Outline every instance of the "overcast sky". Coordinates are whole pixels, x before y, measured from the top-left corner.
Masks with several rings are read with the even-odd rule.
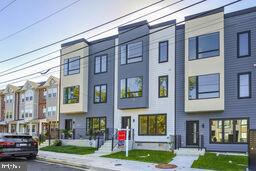
[[[81,0],[72,6],[42,22],[16,35],[2,41],[2,39],[11,34],[47,16],[77,0],[17,0],[2,12],[0,12],[0,61],[23,53],[62,39],[98,25],[121,16],[130,12],[139,9],[158,0]],[[185,16],[212,9],[233,1],[235,0],[207,0],[206,2],[165,18],[149,24],[155,24],[159,22],[175,19],[182,21]],[[58,44],[53,46],[29,55],[24,56],[18,59],[3,63],[0,64],[0,75],[5,71],[9,69],[17,66],[25,62],[38,57],[59,49],[61,44]],[[179,0],[166,0],[148,9],[106,26],[75,38],[74,39],[89,37],[104,30],[117,26],[130,20],[149,12],[160,8]],[[0,83],[10,79],[14,79],[21,76],[43,70],[59,64],[59,59],[57,59],[46,63],[6,76],[0,76],[0,82]],[[177,10],[201,0],[185,0],[179,4],[153,14],[142,19],[147,19],[149,22],[159,17]],[[256,6],[255,0],[243,0],[243,1],[226,8],[224,13],[226,13],[254,6]],[[45,80],[50,75],[43,76],[39,74],[27,78],[27,79],[32,78],[33,81],[40,81]],[[14,0],[0,0],[0,9],[2,8]],[[40,59],[34,63],[42,61],[59,55],[59,52]],[[116,34],[118,30],[114,30],[97,38],[105,37],[111,35]],[[49,71],[49,74],[57,76],[59,75],[57,69]],[[20,82],[14,83],[14,85],[22,85],[26,79],[24,78],[19,80]],[[0,88],[6,87],[6,84],[0,84]]]

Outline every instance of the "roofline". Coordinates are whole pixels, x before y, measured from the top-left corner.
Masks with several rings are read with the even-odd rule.
[[[89,42],[90,46],[91,45],[102,42],[112,40],[118,38],[118,35],[114,35],[112,36],[111,36],[99,39],[94,40]]]
[[[153,29],[166,26],[169,25],[176,24],[176,19],[172,20],[171,20],[160,23],[153,25],[152,25],[148,28]]]
[[[224,12],[224,7],[219,7],[221,8],[215,8],[217,9],[210,10],[195,14],[188,16],[185,17],[185,21],[191,20],[207,16],[215,14],[222,12]]]
[[[80,39],[75,40],[65,43],[61,44],[61,48],[74,45],[78,43],[84,42],[85,43],[89,44],[89,43],[86,39],[82,38]]]
[[[142,20],[144,21],[141,21],[127,25],[122,26],[118,27],[118,31],[122,31],[130,28],[138,27],[144,25],[150,26],[148,25],[148,21],[146,20]]]
[[[185,28],[185,24],[181,24],[181,25],[176,26],[176,30],[183,29]]]
[[[256,6],[254,7],[248,8],[237,11],[231,12],[224,15],[225,18],[228,18],[237,16],[246,14],[254,12],[256,12]]]

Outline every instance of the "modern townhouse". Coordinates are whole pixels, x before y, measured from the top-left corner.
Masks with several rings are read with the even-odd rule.
[[[0,132],[7,132],[7,124],[5,120],[5,101],[3,91],[2,89],[0,92]]]
[[[224,14],[224,9],[218,9],[186,17],[186,21],[184,25],[177,28],[176,33],[177,40],[176,47],[176,131],[176,135],[180,137],[179,147],[204,147],[209,151],[223,151],[246,152],[247,148],[248,129],[256,129],[256,118],[255,111],[256,107],[255,76],[256,52],[254,47],[256,43],[254,38],[256,34],[256,19],[256,7],[247,9],[226,14]]]

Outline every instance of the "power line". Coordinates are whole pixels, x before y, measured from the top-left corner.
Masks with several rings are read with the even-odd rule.
[[[177,4],[185,0],[180,0],[178,1],[177,1],[161,8],[150,12],[136,18],[128,21],[120,25],[106,30],[89,37],[86,39],[90,39],[98,36],[108,32],[115,29],[119,27],[130,23],[144,17],[160,11],[167,8]],[[57,50],[51,52],[47,54],[36,58],[27,62],[21,64],[17,66],[15,66],[11,68],[7,69],[3,71],[0,72],[3,73],[4,73],[13,69],[17,69],[16,68],[37,60],[43,58],[41,57],[45,57],[51,54],[58,52],[61,49]],[[57,57],[50,58],[49,61],[50,61],[54,59],[61,57],[59,56],[55,56]],[[150,6],[147,6],[141,9],[143,9],[148,8],[152,6],[153,5],[148,5]],[[23,68],[18,70],[16,70],[16,72],[21,70],[27,68]],[[7,73],[5,74],[11,74],[9,73],[11,72]],[[48,62],[48,61],[44,61],[47,62]],[[161,2],[160,0],[159,2]],[[42,62],[44,62],[43,60]],[[1,74],[0,76],[1,78]]]
[[[14,0],[12,1],[2,8],[0,9],[0,13],[4,11],[6,9],[16,1],[18,0]]]
[[[40,23],[57,14],[74,5],[80,1],[82,0],[76,0],[76,1],[58,10],[47,16],[42,18],[35,22],[19,30],[4,37],[0,38],[0,42],[1,42],[10,38],[30,28],[35,25]]]
[[[137,18],[136,18],[124,23],[119,26],[112,28],[109,29],[102,32],[101,32],[89,37],[88,39],[90,39],[94,37],[96,37],[111,30],[112,30],[124,25],[141,18],[154,13],[166,8],[174,5],[183,1],[185,0],[181,0],[174,3],[172,3],[166,6],[154,11],[148,13],[144,15]],[[22,70],[25,69],[50,61],[56,59],[60,57],[60,54],[59,56],[53,57],[44,61],[39,62],[26,67],[21,68],[4,74],[1,74],[0,77],[2,76],[11,74]],[[49,54],[41,56],[41,57],[36,58],[36,60],[49,55],[50,54],[56,53],[58,50],[54,51],[49,53]],[[90,46],[87,46],[80,48],[70,52],[68,54],[72,53],[85,48],[89,47]],[[126,33],[128,32],[134,29],[134,28],[129,29],[131,30],[126,30],[125,32],[119,33],[122,34]],[[171,15],[180,11],[176,11],[167,15]],[[167,17],[165,16],[163,17],[161,17],[155,20],[154,21],[158,20],[162,18]],[[22,66],[28,63],[26,62],[20,65],[18,66]],[[93,45],[100,43],[104,41],[102,40],[103,41],[99,41]],[[4,71],[3,72],[9,71],[9,69]],[[13,69],[17,68],[15,67],[11,68]],[[141,25],[142,26],[146,24]],[[35,60],[31,60],[34,61],[36,61]]]
[[[19,55],[14,56],[7,59],[2,60],[1,59],[0,64],[11,60],[16,59],[21,57],[35,52],[46,48],[62,42],[78,36],[91,31],[101,27],[105,25],[107,25],[113,22],[118,21],[118,20],[126,17],[137,12],[147,8],[151,6],[153,6],[159,3],[164,1],[165,0],[162,0],[158,1],[145,7],[138,10],[136,10],[130,13],[124,15],[120,17],[119,17],[107,22],[94,27],[79,33],[65,38],[49,44],[38,48],[21,54]]]
[[[184,22],[186,22],[184,21],[186,20],[182,21],[173,25],[173,24],[169,26],[165,27],[161,29],[159,29],[153,32],[151,32],[142,36],[138,37],[135,38],[125,42],[119,44],[114,46],[97,52],[93,54],[88,55],[81,57],[78,59],[76,60],[78,60],[89,57],[90,56],[97,54],[101,52],[103,52],[110,49],[117,47],[121,45],[126,44],[133,41],[155,33],[171,27],[175,25],[180,24]],[[30,76],[41,73],[42,72],[43,72],[42,70],[41,72],[37,72],[32,74],[29,74],[25,76],[14,79],[9,80],[4,82],[0,82],[0,84],[7,83],[11,81],[12,81],[22,78]],[[237,0],[222,6],[216,9],[224,8],[224,7],[232,5],[241,1],[243,0]],[[65,64],[60,64],[62,65],[58,65],[47,69],[51,69],[50,70],[64,65]],[[204,12],[197,16],[199,16],[204,15],[210,12],[208,11],[206,12]],[[200,1],[201,3],[205,1]],[[195,3],[197,4],[200,2]],[[64,55],[66,55],[65,53]]]

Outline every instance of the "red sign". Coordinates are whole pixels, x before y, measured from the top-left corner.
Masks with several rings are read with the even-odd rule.
[[[117,136],[118,141],[122,141],[126,140],[126,130],[119,130],[118,133],[118,138]]]

